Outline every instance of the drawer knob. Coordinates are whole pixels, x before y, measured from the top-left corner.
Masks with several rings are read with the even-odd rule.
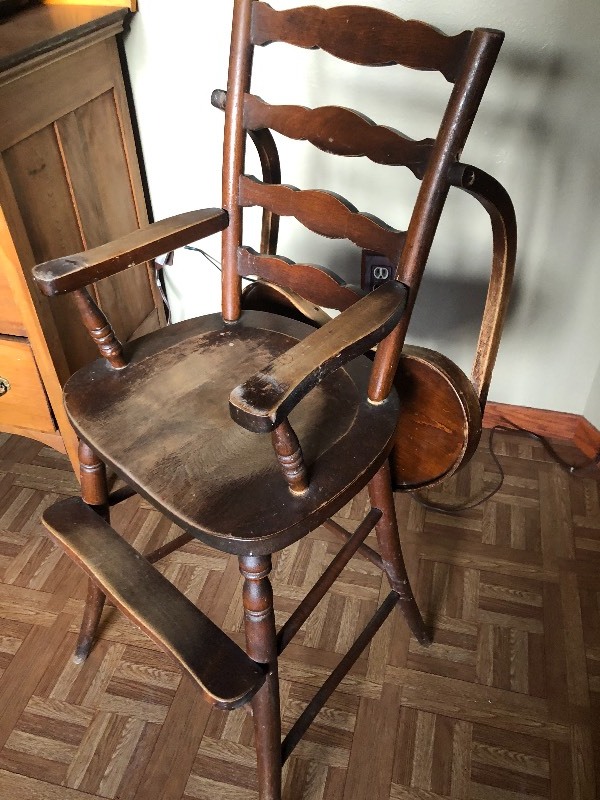
[[[0,377],[0,397],[1,397],[7,393],[10,389],[10,383],[4,378]]]

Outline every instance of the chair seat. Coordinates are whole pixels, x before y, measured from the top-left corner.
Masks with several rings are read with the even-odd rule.
[[[65,406],[78,435],[122,478],[170,518],[198,538],[222,550],[238,554],[262,555],[285,547],[325,521],[369,481],[390,452],[398,415],[398,399],[394,392],[384,404],[371,404],[365,399],[372,363],[362,356],[332,374],[303,399],[289,417],[300,441],[311,481],[308,492],[299,496],[291,493],[278,465],[269,436],[245,431],[230,418],[228,400],[231,390],[314,330],[308,325],[271,314],[246,310],[237,323],[224,323],[219,314],[192,319],[155,332],[126,345],[127,367],[117,371],[101,359],[79,370],[65,385]]]

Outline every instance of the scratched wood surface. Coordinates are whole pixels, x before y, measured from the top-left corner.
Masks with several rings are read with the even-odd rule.
[[[422,607],[436,628],[435,643],[425,651],[409,636],[399,616],[391,616],[323,710],[285,768],[285,797],[291,800],[439,800],[446,797],[461,800],[594,800],[600,781],[600,488],[597,474],[574,480],[551,463],[539,445],[522,437],[506,436],[496,439],[507,476],[503,487],[493,500],[456,518],[422,510],[407,496],[396,497],[408,563]],[[83,667],[70,661],[86,586],[83,577],[47,540],[38,521],[42,509],[56,498],[77,492],[66,458],[34,441],[0,434],[0,797],[17,800],[91,800],[102,797],[129,800],[256,799],[252,723],[245,711],[213,711],[161,652],[112,608],[106,610],[99,642]],[[387,590],[376,568],[357,556],[285,653],[281,663],[283,726],[286,731]],[[216,621],[241,642],[240,577],[235,559],[193,542],[164,560],[164,572]],[[335,552],[336,542],[323,528],[280,554],[273,574],[278,623],[282,623]],[[134,497],[114,510],[114,524],[139,549],[150,550],[177,534],[173,525]],[[483,444],[467,468],[434,493],[435,499],[459,500],[496,480],[490,459]],[[365,501],[358,497],[337,518],[350,529],[363,514]]]

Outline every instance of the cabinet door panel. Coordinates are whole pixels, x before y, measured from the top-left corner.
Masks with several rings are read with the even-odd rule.
[[[15,144],[3,153],[4,161],[13,194],[23,222],[35,263],[79,251],[83,248],[81,232],[55,126],[50,125]],[[53,299],[49,306],[65,350],[68,365],[71,372],[96,357],[97,351],[83,328],[71,297],[62,296]],[[19,253],[23,270],[31,269],[34,265],[27,263],[27,254]]]
[[[57,121],[57,128],[63,154],[70,179],[73,197],[86,247],[93,247],[137,229],[139,225],[120,123],[113,91],[108,91]],[[110,320],[119,338],[125,342],[154,308],[154,300],[149,285],[145,266],[141,265],[97,284],[96,288],[100,304]]]

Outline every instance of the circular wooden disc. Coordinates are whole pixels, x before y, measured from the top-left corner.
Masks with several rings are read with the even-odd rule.
[[[395,489],[409,490],[431,485],[454,473],[474,452],[481,434],[481,409],[475,390],[466,375],[449,359],[435,351],[419,347],[405,346],[396,374],[395,387],[400,398],[400,414],[391,461],[392,473]]]

